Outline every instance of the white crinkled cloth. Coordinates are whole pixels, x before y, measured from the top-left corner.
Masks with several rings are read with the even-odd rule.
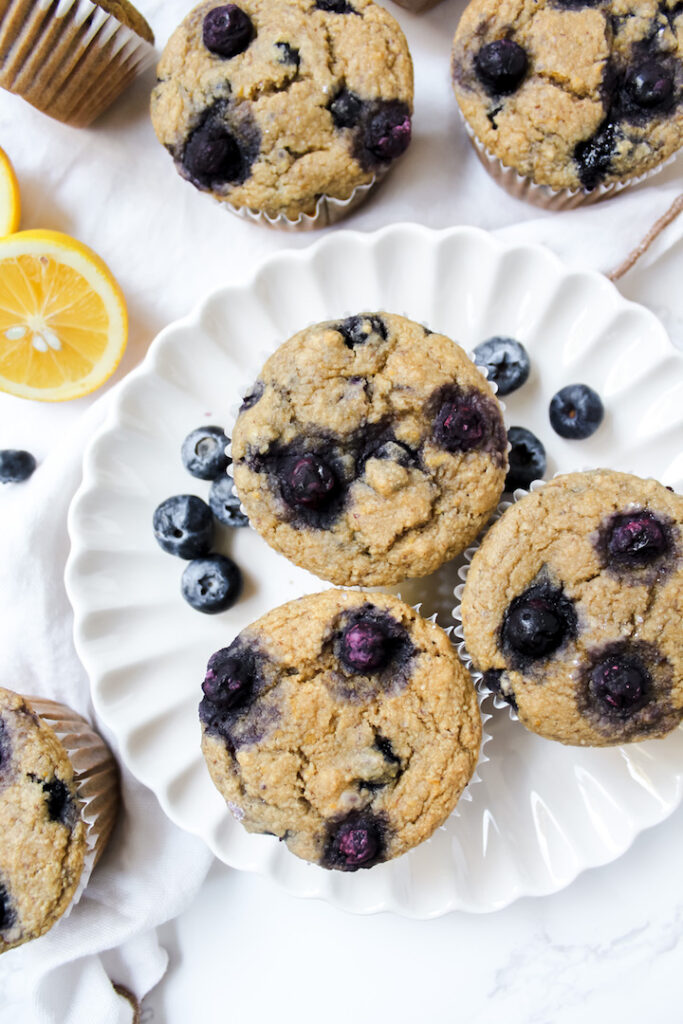
[[[12,96],[0,93],[0,143],[13,160],[22,187],[24,228],[47,227],[71,233],[96,249],[110,265],[127,297],[131,322],[130,346],[114,380],[120,380],[143,356],[152,338],[167,322],[187,313],[211,288],[250,276],[265,256],[282,248],[305,246],[321,235],[276,233],[244,223],[222,211],[177,176],[165,151],[156,142],[146,110],[154,76],[150,71],[93,129],[78,131],[53,122]],[[179,913],[198,891],[211,860],[202,843],[167,822],[153,795],[123,770],[124,809],[116,833],[79,906],[48,935],[0,958],[0,1024],[129,1024],[133,1009],[113,991],[111,979],[142,997],[163,975],[167,957],[156,940],[155,927]],[[645,186],[598,206],[564,214],[544,214],[509,197],[489,179],[475,157],[459,123],[448,79],[448,53],[462,3],[447,0],[427,15],[413,16],[387,2],[407,33],[417,72],[414,142],[406,156],[371,201],[342,227],[367,231],[400,221],[417,221],[437,228],[464,222],[499,231],[507,240],[543,242],[574,266],[607,271],[619,263],[682,190],[680,159]],[[82,450],[102,417],[107,394],[53,406],[0,396],[0,447],[28,448],[39,458],[39,468],[27,484],[0,487],[0,684],[61,699],[83,713],[91,714],[88,683],[74,650],[71,634],[72,618],[62,579],[68,548],[67,506],[79,482]],[[657,260],[665,250],[683,245],[683,216],[666,230],[639,264],[638,288],[631,288],[636,275],[625,277],[620,287],[629,297],[645,299],[664,319],[676,343],[683,346],[683,327],[657,283]],[[138,6],[152,24],[161,45],[192,4],[187,0],[140,0]]]

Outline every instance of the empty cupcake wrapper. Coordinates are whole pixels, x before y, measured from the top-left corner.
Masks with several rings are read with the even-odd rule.
[[[3,4],[0,16],[0,86],[19,95],[38,109],[61,121],[80,127],[86,126],[105,110],[137,75],[153,63],[155,55],[154,47],[96,4],[87,0],[10,0]]]
[[[86,853],[80,879],[70,903],[61,918],[66,918],[83,894],[93,870],[106,846],[117,817],[119,801],[119,775],[115,760],[107,745],[83,717],[61,703],[40,697],[24,696],[24,700],[55,734],[62,744],[74,769],[74,780],[81,806],[80,815],[86,826]]]

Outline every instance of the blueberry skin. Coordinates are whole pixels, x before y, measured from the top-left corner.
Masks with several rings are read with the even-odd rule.
[[[357,622],[346,629],[342,635],[340,645],[340,659],[347,669],[353,672],[367,673],[377,671],[386,665],[391,655],[391,640],[378,623],[366,620]]]
[[[486,368],[489,381],[497,384],[499,396],[504,396],[518,389],[527,381],[530,371],[530,358],[524,346],[516,340],[510,337],[494,336],[479,344],[474,350],[474,360],[477,366]]]
[[[233,643],[230,647],[221,649],[213,654],[208,661],[206,674],[202,686],[205,699],[221,709],[230,709],[243,706],[250,700],[253,692],[256,670],[255,661],[251,652]]]
[[[629,74],[626,81],[626,89],[637,106],[646,110],[657,110],[664,111],[668,110],[673,106],[674,98],[674,81],[672,73],[666,68],[655,60],[649,60],[635,68]]]
[[[4,484],[22,482],[29,478],[36,469],[36,458],[28,452],[23,450],[6,449],[0,451],[0,482]]]
[[[475,73],[486,90],[493,95],[508,95],[516,91],[525,77],[528,67],[528,58],[526,52],[520,45],[509,39],[501,39],[485,44],[479,51],[474,60]]]
[[[333,122],[337,128],[351,128],[358,124],[363,110],[363,103],[359,96],[348,90],[342,89],[337,95],[332,102],[329,107]]]
[[[225,526],[236,528],[248,526],[249,522],[247,516],[241,511],[239,498],[234,489],[234,481],[225,473],[213,480],[209,493],[209,504],[215,518]]]
[[[532,661],[546,658],[561,646],[566,638],[576,636],[577,626],[576,614],[572,601],[566,597],[562,591],[547,584],[533,584],[512,601],[504,613],[501,638],[503,648],[522,661]]]
[[[242,575],[237,565],[229,557],[219,554],[212,554],[189,562],[182,575],[181,584],[181,592],[184,599],[195,609],[207,614],[215,614],[230,608],[238,598],[242,588]]]
[[[153,523],[154,535],[162,550],[184,559],[197,558],[209,552],[213,541],[214,525],[211,510],[205,502],[193,495],[177,495],[167,499],[158,506],[153,515]]]
[[[649,509],[636,512],[620,514],[614,517],[606,541],[606,553],[609,564],[631,568],[650,564],[669,552],[672,545],[667,527]]]
[[[246,178],[243,154],[234,135],[219,119],[210,117],[192,132],[188,139],[183,153],[182,164],[189,178],[198,188],[210,190],[231,183],[240,183]]]
[[[387,335],[387,327],[379,316],[372,315],[368,316],[355,315],[348,318],[341,323],[336,329],[343,335],[345,345],[350,348],[362,345],[369,339],[370,335],[374,333],[386,341]]]
[[[638,657],[623,650],[618,650],[604,658],[593,667],[589,680],[589,693],[600,712],[610,717],[619,719],[628,717],[645,706],[652,696],[652,681],[649,673]]]
[[[4,885],[0,882],[0,931],[10,928],[14,923],[16,916],[10,900],[9,893]]]
[[[194,429],[184,440],[181,449],[181,458],[187,471],[197,478],[207,480],[213,480],[225,471],[230,462],[229,458],[225,453],[225,449],[229,443],[229,439],[220,426],[208,425]]]
[[[521,427],[513,426],[508,431],[508,439],[512,447],[508,455],[509,467],[504,486],[505,491],[512,491],[519,487],[526,488],[536,479],[540,479],[544,476],[546,469],[546,456],[545,449],[541,441],[528,429]]]
[[[412,132],[411,118],[406,105],[400,102],[388,101],[383,106],[368,122],[365,132],[365,145],[368,151],[380,162],[388,162],[397,158],[404,153],[410,144]]]
[[[253,24],[247,13],[235,4],[229,4],[212,8],[204,18],[202,33],[204,45],[212,53],[223,58],[229,59],[246,50],[255,33]]]
[[[549,417],[552,428],[563,438],[578,440],[588,438],[598,429],[604,418],[604,406],[598,394],[585,384],[572,384],[563,388],[554,395],[549,405]]]
[[[600,127],[594,135],[578,143],[575,147],[573,156],[578,168],[578,174],[581,184],[585,190],[592,191],[605,177],[610,172],[612,157],[616,149],[620,133],[615,121],[607,120]]]
[[[281,479],[283,498],[293,508],[303,508],[315,511],[326,508],[339,492],[339,482],[333,470],[326,460],[312,453],[292,457],[285,460]]]
[[[355,871],[361,868],[370,868],[384,858],[384,843],[383,828],[380,820],[370,813],[365,811],[351,813],[340,823],[328,826],[328,836],[322,859],[322,863],[324,867],[345,871]]]

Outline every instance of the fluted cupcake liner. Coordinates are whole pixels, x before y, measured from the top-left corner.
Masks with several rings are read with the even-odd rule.
[[[64,748],[74,769],[74,780],[80,805],[80,816],[86,827],[86,849],[83,867],[79,881],[71,900],[61,918],[66,917],[81,898],[94,868],[105,848],[115,823],[119,806],[119,775],[117,765],[107,745],[84,718],[60,702],[40,697],[28,696],[23,698],[32,709],[55,734]]]
[[[138,74],[154,62],[154,46],[90,0],[8,0],[0,9],[0,86],[20,96],[46,114],[77,127],[87,126],[107,108]]]

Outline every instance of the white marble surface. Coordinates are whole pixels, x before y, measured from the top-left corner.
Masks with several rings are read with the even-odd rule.
[[[277,1020],[282,1024],[319,1019],[327,1022],[437,1020],[483,1024],[591,1024],[599,1022],[678,1024],[683,983],[683,874],[679,868],[683,837],[683,809],[642,837],[619,862],[581,876],[569,889],[552,897],[520,902],[497,914],[480,917],[454,914],[428,923],[391,917],[356,918],[319,903],[296,901],[260,877],[233,872],[217,864],[189,910],[161,931],[170,956],[170,972],[144,1003],[143,1021],[174,1023]],[[314,236],[277,234],[245,224],[220,211],[173,174],[169,159],[155,141],[146,111],[153,73],[149,73],[93,130],[81,132],[53,123],[12,96],[0,94],[0,144],[11,154],[21,182],[24,205],[23,227],[51,227],[72,233],[95,248],[108,262],[126,292],[131,316],[131,341],[116,380],[138,363],[155,333],[221,283],[250,276],[264,256],[284,247],[308,245]],[[416,65],[415,137],[410,151],[373,200],[344,226],[367,231],[395,221],[414,220],[437,227],[466,222],[503,231],[504,236],[545,242],[573,265],[607,270],[619,261],[681,189],[681,160],[648,185],[595,208],[566,215],[544,215],[504,195],[482,171],[459,125],[448,81],[448,52],[463,0],[448,0],[424,17],[410,16],[386,0],[406,31]],[[645,302],[661,316],[677,344],[683,348],[683,295],[679,284],[683,253],[683,224],[674,224],[619,288],[629,297]],[[91,398],[56,407],[27,403],[0,394],[1,446],[27,447],[42,459],[90,404]],[[191,5],[190,0],[140,0],[161,44]]]

